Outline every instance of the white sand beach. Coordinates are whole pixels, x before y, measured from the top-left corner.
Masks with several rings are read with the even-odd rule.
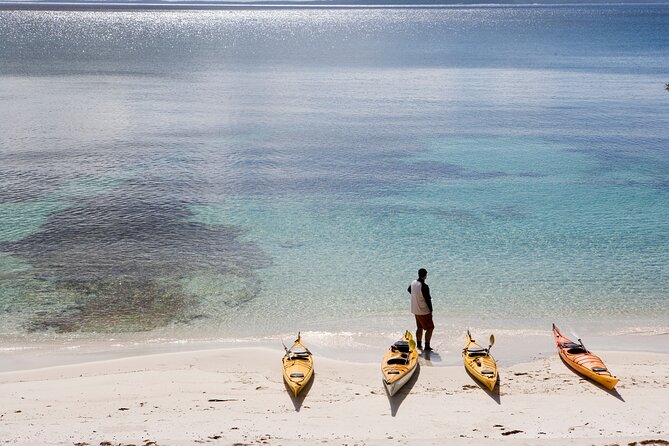
[[[312,384],[295,399],[287,393],[280,370],[281,350],[258,348],[229,348],[150,355],[53,367],[0,373],[0,443],[11,445],[98,445],[265,444],[269,445],[316,444],[358,445],[395,444],[469,444],[558,445],[669,444],[669,355],[656,353],[598,352],[621,381],[616,392],[610,392],[576,375],[562,363],[556,354],[548,358],[501,368],[499,392],[488,393],[459,366],[434,367],[423,357],[415,377],[390,400],[383,387],[378,363],[351,363],[315,357],[316,373]]]

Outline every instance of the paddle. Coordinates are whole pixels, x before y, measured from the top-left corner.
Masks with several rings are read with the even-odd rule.
[[[495,342],[495,338],[493,334],[491,334],[490,337],[489,342],[489,346],[487,350],[488,352],[489,353],[491,349]]]
[[[581,339],[575,331],[572,328],[571,333],[572,335],[577,338],[578,342],[581,346],[586,352],[589,352],[583,343]]]
[[[417,350],[416,349],[416,343],[414,339],[412,334],[408,331],[405,331],[405,337],[409,339],[409,347],[411,351]]]
[[[282,338],[281,340],[282,344],[287,354],[291,351],[286,347],[286,346]],[[300,332],[298,332],[298,336],[296,341],[294,342],[299,342],[300,340]]]

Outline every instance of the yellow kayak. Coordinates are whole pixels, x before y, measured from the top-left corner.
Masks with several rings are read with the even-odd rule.
[[[286,353],[282,359],[283,367],[283,376],[286,383],[296,397],[300,392],[308,383],[311,379],[313,375],[313,358],[312,353],[302,344],[300,333],[290,349],[286,349]]]
[[[393,344],[386,353],[383,358],[381,367],[383,378],[383,382],[390,396],[393,396],[411,377],[416,370],[417,364],[418,353],[415,342],[411,333],[406,331],[403,338]]]
[[[466,368],[476,379],[482,383],[492,392],[498,380],[498,373],[496,361],[489,353],[490,348],[494,342],[494,336],[491,335],[490,344],[489,348],[484,348],[472,339],[469,331],[467,331],[467,339],[464,347],[462,353],[464,364]]]

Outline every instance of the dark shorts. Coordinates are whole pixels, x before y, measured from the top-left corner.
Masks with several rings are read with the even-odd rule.
[[[417,328],[420,329],[429,330],[434,329],[434,325],[432,317],[432,313],[425,315],[415,315],[416,323]]]

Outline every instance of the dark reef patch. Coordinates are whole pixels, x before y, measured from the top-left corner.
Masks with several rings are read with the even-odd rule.
[[[30,332],[52,330],[58,333],[81,331],[92,332],[147,331],[183,319],[189,305],[193,305],[193,298],[181,292],[180,288],[160,284],[155,281],[145,280],[135,282],[95,281],[59,283],[59,287],[76,293],[75,303],[62,310],[53,311],[38,315],[31,319],[25,328]]]
[[[164,196],[144,184],[127,183],[110,192],[80,200],[76,205],[51,215],[40,231],[16,242],[0,242],[0,250],[23,259],[32,266],[23,279],[47,280],[51,286],[27,297],[35,313],[25,327],[27,331],[45,331],[67,332],[80,331],[103,332],[143,331],[198,317],[198,298],[184,290],[183,280],[196,275],[230,277],[244,284],[252,283],[256,270],[270,265],[271,259],[254,244],[241,240],[242,230],[233,225],[210,226],[189,220],[192,216],[186,202],[163,202],[158,197]],[[233,292],[221,290],[221,308],[236,306],[255,297],[259,289],[247,286]]]

